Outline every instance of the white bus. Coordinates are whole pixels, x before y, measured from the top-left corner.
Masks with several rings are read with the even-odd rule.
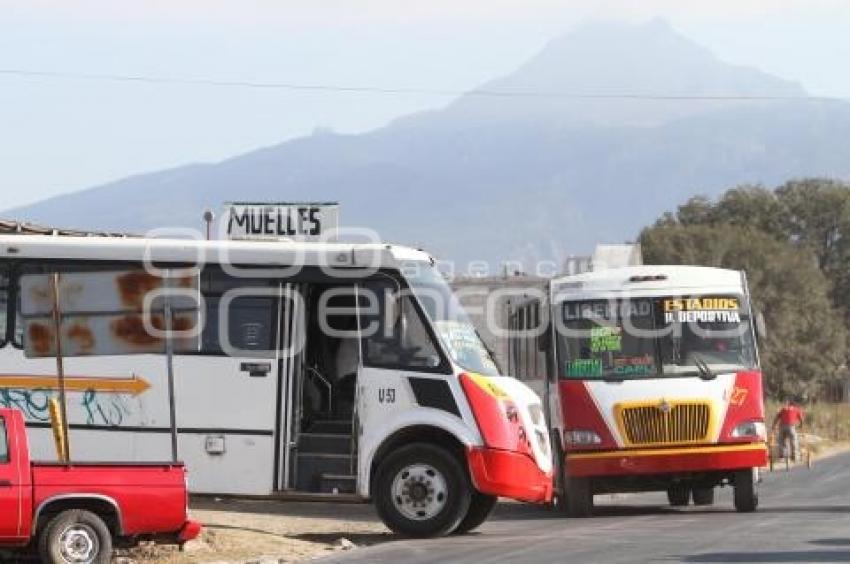
[[[745,512],[757,509],[758,469],[766,464],[764,405],[754,319],[744,272],[696,266],[635,266],[584,273],[552,280],[547,293],[514,301],[509,310],[511,372],[541,394],[546,405],[555,456],[555,488],[566,512],[576,517],[592,514],[594,494],[666,490],[671,505],[712,505],[716,486],[733,486],[735,509]]]
[[[55,457],[47,401],[58,393],[54,327],[60,327],[72,460],[160,461],[171,449],[165,341],[172,341],[178,454],[190,469],[193,493],[265,496],[310,495],[372,500],[389,528],[408,535],[427,536],[470,530],[485,520],[499,495],[537,503],[551,499],[551,461],[548,436],[539,398],[519,381],[501,375],[428,254],[403,247],[379,244],[211,241],[30,235],[2,235],[0,243],[0,406],[21,409],[26,416],[36,457]],[[61,316],[55,326],[50,324],[49,288],[55,287]],[[172,300],[172,332],[167,334],[158,301]]]

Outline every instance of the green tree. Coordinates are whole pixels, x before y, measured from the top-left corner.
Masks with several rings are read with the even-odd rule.
[[[759,343],[767,393],[774,397],[793,395],[816,396],[824,383],[834,378],[845,357],[845,329],[828,296],[829,283],[818,267],[817,259],[809,249],[798,247],[751,226],[721,222],[718,217],[708,221],[695,223],[678,221],[682,209],[675,220],[670,215],[643,231],[640,238],[646,262],[652,264],[692,264],[746,270],[755,308],[764,314],[767,331]],[[743,195],[737,193],[731,198],[760,209],[770,209],[776,205],[760,193],[749,192]],[[718,213],[716,206],[702,217]]]
[[[833,303],[843,317],[845,326],[850,327],[850,184],[826,178],[809,178],[790,181],[773,190],[757,185],[742,185],[728,190],[716,202],[702,196],[692,197],[673,213],[667,212],[660,217],[655,225],[735,225],[759,230],[791,245],[807,249],[812,252],[829,283],[829,294]]]
[[[850,237],[850,185],[827,179],[803,179],[789,182],[777,188],[776,194],[781,207],[784,236],[791,242],[809,248],[817,257],[819,266],[827,275],[841,266],[840,256]]]

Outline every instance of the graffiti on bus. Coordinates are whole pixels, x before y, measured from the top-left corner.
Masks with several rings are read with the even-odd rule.
[[[84,417],[83,423],[87,425],[120,426],[132,412],[129,403],[123,394],[107,393],[101,393],[93,389],[89,389],[79,393],[68,394],[69,410],[69,416],[80,410]],[[1,388],[0,393],[0,407],[17,409],[21,411],[28,422],[48,422],[50,418],[48,408],[50,399],[56,395],[56,391],[44,389],[11,389]]]

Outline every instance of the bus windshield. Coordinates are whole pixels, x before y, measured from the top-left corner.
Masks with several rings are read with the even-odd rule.
[[[453,361],[463,369],[483,375],[495,376],[500,374],[493,356],[486,346],[469,318],[444,278],[433,264],[418,261],[405,264],[403,271],[415,294],[432,322],[437,334]]]
[[[560,377],[570,379],[635,379],[665,376],[696,375],[710,378],[718,374],[755,368],[756,356],[747,304],[741,296],[705,296],[572,301],[562,303],[562,325],[558,328],[559,366]]]

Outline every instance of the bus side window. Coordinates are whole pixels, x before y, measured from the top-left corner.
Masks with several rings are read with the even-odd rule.
[[[9,340],[9,334],[10,330],[9,323],[10,318],[9,313],[9,305],[10,297],[9,286],[10,280],[8,271],[4,269],[0,273],[0,332],[0,346],[5,346]]]
[[[513,376],[517,375],[517,368],[518,364],[517,359],[518,355],[517,324],[517,318],[516,311],[512,310],[509,314],[509,338],[508,345],[509,367],[509,374]]]
[[[526,343],[528,362],[528,380],[536,380],[539,376],[537,369],[537,347],[536,332],[538,323],[536,306],[533,304],[528,304],[528,325]]]
[[[202,335],[201,354],[240,356],[275,356],[274,324],[277,317],[275,309],[276,300],[271,297],[256,297],[250,296],[238,297],[230,301],[227,317],[227,327],[220,326],[223,321],[222,298],[209,296],[205,298],[206,312]],[[226,335],[226,344],[221,340],[222,335]]]
[[[200,286],[204,299],[203,328],[201,334],[200,354],[240,357],[253,357],[270,358],[275,357],[277,313],[276,280],[234,277],[217,267],[209,266],[201,273]],[[226,315],[227,326],[223,328]],[[228,307],[226,312],[221,307]]]
[[[7,323],[8,327],[4,333],[8,333],[7,340],[16,348],[23,349],[24,345],[24,321],[21,313],[22,305],[19,273],[16,271],[9,276],[8,289],[6,295],[8,301],[7,308]]]
[[[9,457],[7,437],[6,430],[5,419],[0,416],[0,464],[5,464],[9,462]]]
[[[524,308],[525,328],[523,339],[523,351],[525,362],[523,380],[531,380],[533,377],[533,372],[534,368],[533,363],[533,354],[530,335],[533,330],[532,308],[527,304]]]
[[[515,377],[522,380],[524,377],[525,365],[526,357],[524,349],[524,331],[525,327],[524,314],[524,308],[518,308],[516,314],[516,345],[517,353],[516,372]]]
[[[380,368],[420,370],[433,371],[441,366],[441,357],[410,295],[399,297],[397,288],[382,283],[366,284],[361,295],[361,320],[363,359],[363,365]]]

